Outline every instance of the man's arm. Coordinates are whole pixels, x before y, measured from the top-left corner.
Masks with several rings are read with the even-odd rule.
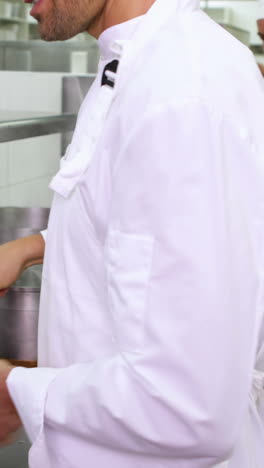
[[[16,281],[24,269],[34,265],[43,263],[44,252],[45,248],[45,231],[44,233],[29,236],[22,238],[0,245],[0,297],[4,296],[8,291],[9,287]],[[0,419],[1,423],[0,428],[0,446],[9,443],[11,434],[21,426],[21,422],[15,407],[11,399],[8,391],[6,382],[10,372],[14,367],[8,361],[0,360]]]
[[[138,454],[147,455],[148,459],[172,459],[175,467],[207,468],[224,460],[232,451],[245,416],[254,363],[258,329],[258,311],[256,305],[259,284],[258,267],[259,252],[254,243],[255,231],[255,198],[258,180],[254,170],[254,151],[252,143],[226,116],[218,116],[204,104],[191,99],[185,103],[168,103],[139,120],[117,156],[113,183],[112,214],[105,254],[105,264],[108,280],[109,310],[105,311],[115,322],[116,353],[91,362],[82,361],[64,369],[13,369],[8,379],[8,388],[29,435],[40,458],[45,444],[56,452],[55,461],[63,453],[64,466],[73,466],[75,457],[69,439],[75,444],[76,449],[95,456],[98,451],[116,453],[121,457],[128,453],[135,466]]]
[[[25,268],[27,268],[34,265],[41,264],[43,263],[44,254],[45,250],[45,241],[42,234],[37,234],[24,238],[24,246],[25,264]]]
[[[5,294],[8,289],[18,278],[23,271],[30,266],[43,263],[44,252],[45,248],[45,242],[43,237],[40,233],[22,238],[0,245],[0,296]]]

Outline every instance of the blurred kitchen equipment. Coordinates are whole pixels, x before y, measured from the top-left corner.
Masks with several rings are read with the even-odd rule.
[[[28,228],[17,228],[16,226],[3,228],[2,228],[0,224],[0,244],[1,244],[20,238],[39,233],[40,229]]]
[[[23,429],[16,432],[15,437],[16,441],[9,445],[0,449],[0,468],[28,468],[28,452],[31,445]]]
[[[85,53],[88,69],[84,72],[91,74],[96,74],[97,72],[100,53],[96,41],[91,38],[84,41],[65,41],[52,43],[52,47],[44,41],[40,40],[21,40],[24,32],[20,31],[24,23],[18,22],[20,30],[16,33],[19,40],[8,40],[6,33],[2,38],[0,33],[0,55],[3,59],[0,63],[1,70],[25,70],[26,66],[20,58],[21,51],[30,51],[31,71],[38,72],[48,72],[71,73],[72,62],[71,57],[72,52],[79,51]],[[10,24],[6,25],[10,30]],[[3,27],[1,24],[0,32]],[[30,28],[35,27],[31,24]],[[81,72],[83,74],[83,67]]]
[[[88,52],[86,51],[72,51],[70,55],[70,72],[76,74],[87,74],[88,72]]]
[[[40,294],[41,276],[41,269],[38,265],[24,271],[19,280],[13,285],[5,296],[0,298],[0,358],[12,360],[16,364],[21,364],[30,367],[36,363],[37,359],[37,341],[38,319],[38,314]]]
[[[12,3],[11,1],[11,15],[12,17],[22,19],[23,15],[22,2],[18,3],[20,2]]]
[[[1,1],[0,4],[0,17],[3,18],[11,18],[12,14],[12,3],[7,1]]]
[[[30,229],[34,231],[37,230],[42,230],[46,228],[48,222],[49,214],[49,208],[34,207],[2,207],[0,210],[0,231],[10,231],[10,235],[14,238],[12,233],[17,229]]]
[[[0,34],[0,41],[16,41],[17,39],[19,26],[15,24],[10,24],[6,23],[8,24],[1,25]]]
[[[37,339],[38,317],[42,266],[36,265],[25,270],[21,276],[5,296],[0,298],[0,358],[10,359],[16,364],[21,364],[29,367],[36,364],[37,358]],[[5,207],[0,209],[0,244],[22,237],[37,233],[47,227],[49,214],[50,209],[35,207],[31,208],[15,207]]]

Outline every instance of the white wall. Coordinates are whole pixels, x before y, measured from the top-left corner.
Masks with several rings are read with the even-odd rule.
[[[51,135],[49,136],[39,137],[8,143],[4,143],[0,144],[0,206],[50,206],[52,194],[48,187],[51,177],[56,173],[59,164],[60,146],[60,135]]]
[[[48,186],[50,180],[58,169],[61,152],[61,135],[50,135],[6,143],[0,143],[0,206],[51,206],[52,193]],[[21,72],[10,72],[0,72],[0,87],[1,91],[0,112],[4,111],[29,112],[61,113],[62,75],[58,74]]]

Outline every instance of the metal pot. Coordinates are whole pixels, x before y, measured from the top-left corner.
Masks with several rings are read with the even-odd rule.
[[[16,239],[28,236],[35,234],[38,234],[42,229],[38,230],[30,228],[19,228],[13,227],[7,228],[9,227],[1,228],[0,226],[0,245],[10,241],[16,240]]]
[[[47,228],[50,208],[32,207],[4,207],[0,209],[0,244],[22,237],[30,235],[40,233],[38,232]]]
[[[25,271],[20,278],[10,289],[6,296],[0,298],[0,358],[18,361],[29,362],[37,361],[37,338],[41,277],[42,266],[33,266]],[[29,208],[5,207],[0,209],[0,244],[22,237],[37,233],[41,230],[45,229],[48,223],[49,212],[49,208]]]
[[[7,228],[9,229],[13,227],[18,228],[31,228],[36,230],[40,230],[45,228],[48,224],[49,212],[49,208],[37,207],[2,207],[0,210],[0,228]]]
[[[39,267],[34,266],[24,272],[19,280],[14,284],[6,295],[0,298],[0,358],[18,361],[29,362],[37,361],[37,345],[38,317],[40,294],[41,272]]]

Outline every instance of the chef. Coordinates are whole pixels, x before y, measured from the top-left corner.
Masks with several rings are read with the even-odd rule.
[[[38,369],[14,367],[2,360],[0,374],[0,437],[3,442],[22,422],[32,443],[29,458],[30,468],[260,468],[264,465],[264,436],[262,416],[264,385],[264,325],[264,194],[263,115],[264,97],[263,81],[251,52],[199,10],[199,0],[38,0],[30,13],[38,20],[41,36],[47,41],[67,39],[85,30],[97,38],[101,54],[97,77],[81,107],[73,139],[51,184],[54,196],[47,232],[3,245],[0,249],[0,287],[2,295],[27,265],[44,262],[40,311]]]

